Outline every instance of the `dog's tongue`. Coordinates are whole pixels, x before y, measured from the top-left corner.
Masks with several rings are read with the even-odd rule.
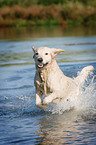
[[[38,64],[38,67],[41,68],[43,67],[43,64]]]

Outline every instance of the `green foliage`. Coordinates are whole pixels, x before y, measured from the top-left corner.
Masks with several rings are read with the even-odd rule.
[[[0,9],[0,26],[17,26],[15,27],[22,26],[43,25],[58,25],[56,24],[65,25],[76,25],[85,24],[83,25],[90,24],[96,24],[96,4],[95,0],[54,0],[0,0],[0,6],[2,6]],[[38,5],[35,4],[39,3],[38,4]]]
[[[10,6],[18,5],[22,6],[27,7],[31,5],[37,4],[38,0],[0,0],[0,7],[8,6],[12,7]]]
[[[86,5],[86,4],[90,4],[96,1],[94,0],[78,0],[78,2],[81,2]]]
[[[46,6],[54,4],[58,5],[59,4],[64,4],[72,2],[73,3],[79,2],[85,4],[85,5],[88,4],[92,4],[96,3],[96,0],[0,0],[0,7],[9,6],[11,7],[15,5],[23,6],[24,7],[28,7],[34,5],[46,5]]]
[[[62,4],[67,1],[65,0],[38,0],[38,4],[46,5],[57,4]]]
[[[0,7],[6,6],[10,6],[17,5],[18,4],[18,0],[1,0],[0,3]]]

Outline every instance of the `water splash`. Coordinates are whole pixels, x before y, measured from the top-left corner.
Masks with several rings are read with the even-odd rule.
[[[90,77],[89,78],[88,76],[88,79],[84,85],[83,84],[82,91],[82,95],[79,97],[75,95],[74,94],[74,98],[73,96],[70,100],[71,101],[63,100],[58,104],[54,105],[56,104],[53,104],[49,105],[48,109],[51,113],[52,111],[52,114],[58,114],[56,113],[61,114],[65,112],[65,111],[69,111],[73,109],[73,110],[76,109],[74,110],[80,113],[80,114],[89,115],[87,114],[96,115],[96,78],[95,74],[93,77],[91,73]]]

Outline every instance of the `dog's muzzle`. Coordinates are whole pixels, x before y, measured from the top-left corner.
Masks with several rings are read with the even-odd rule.
[[[37,67],[40,68],[38,69],[43,68],[47,65],[49,64],[47,63],[43,64],[43,59],[42,58],[38,58],[38,62]]]

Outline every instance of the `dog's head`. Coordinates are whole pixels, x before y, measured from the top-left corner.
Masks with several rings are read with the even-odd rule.
[[[47,47],[39,47],[37,50],[33,45],[32,48],[34,52],[34,56],[33,57],[35,61],[36,68],[41,69],[43,69],[47,67],[47,65],[51,64],[52,63],[52,59],[53,61],[55,57],[58,53],[62,52],[64,52],[66,51],[62,49],[58,49],[52,48],[51,49]]]

